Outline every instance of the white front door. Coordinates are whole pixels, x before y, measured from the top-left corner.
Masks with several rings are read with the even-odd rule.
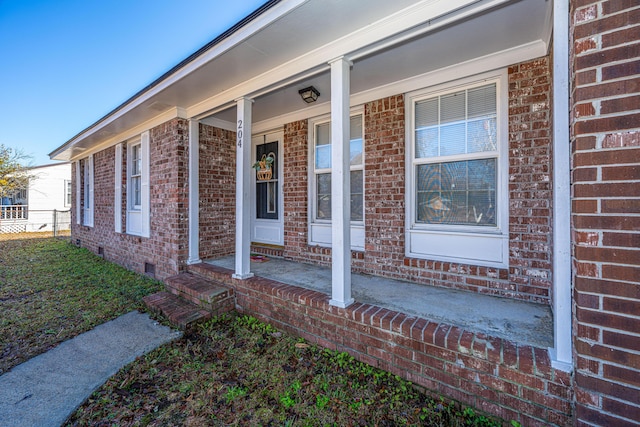
[[[282,246],[284,244],[283,221],[282,172],[282,162],[283,154],[282,150],[283,132],[275,132],[252,137],[252,164],[263,159],[272,158],[273,162],[269,164],[271,171],[271,176],[253,170],[252,191],[252,197],[251,236],[252,242]]]

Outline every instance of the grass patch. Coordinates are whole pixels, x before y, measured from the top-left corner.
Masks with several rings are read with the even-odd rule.
[[[100,425],[141,426],[205,425],[222,426],[391,426],[413,425],[436,426],[501,426],[501,421],[485,417],[449,401],[432,399],[398,377],[354,360],[349,354],[332,351],[309,345],[249,316],[224,315],[196,327],[179,340],[161,347],[127,366],[90,397],[69,420],[68,426]]]
[[[503,423],[445,399],[433,399],[398,377],[354,360],[349,354],[327,350],[305,343],[249,316],[226,315],[196,326],[181,339],[156,349],[123,369],[90,397],[69,420],[68,426],[172,426],[176,425],[253,426],[393,426],[412,425],[435,426],[499,426]],[[0,374],[68,339],[129,311],[142,308],[141,297],[161,289],[161,283],[124,269],[70,244],[67,240],[33,238],[0,241]]]
[[[130,311],[143,308],[141,300],[143,296],[161,289],[162,283],[132,272],[100,258],[88,251],[71,245],[67,239],[41,238],[0,240],[0,333],[0,374],[29,359],[48,350],[65,340]]]

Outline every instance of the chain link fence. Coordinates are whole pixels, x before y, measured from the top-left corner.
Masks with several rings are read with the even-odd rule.
[[[8,240],[32,237],[51,237],[70,236],[71,214],[71,210],[29,210],[26,215],[0,215],[0,240]]]

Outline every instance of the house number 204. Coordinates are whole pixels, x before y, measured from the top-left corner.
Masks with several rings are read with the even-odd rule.
[[[237,145],[240,149],[242,147],[243,127],[243,125],[242,120],[238,120],[237,131]]]

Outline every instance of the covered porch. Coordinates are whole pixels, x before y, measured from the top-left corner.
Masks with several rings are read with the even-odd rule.
[[[554,420],[557,425],[565,425],[570,412],[570,374],[554,369],[546,347],[552,342],[551,312],[547,306],[478,294],[438,288],[355,273],[351,275],[356,302],[344,308],[330,304],[331,272],[329,268],[294,262],[270,256],[251,263],[252,278],[234,278],[234,256],[227,256],[190,265],[187,272],[176,276],[177,287],[191,298],[202,298],[211,302],[212,313],[229,311],[223,308],[231,297],[238,312],[251,315],[324,348],[347,352],[359,360],[402,377],[432,393],[445,395],[507,420],[511,419],[537,423],[542,419]],[[182,306],[169,302],[162,292],[148,297],[158,296],[159,305],[163,305],[178,318],[192,317]]]
[[[553,345],[553,318],[550,308],[545,305],[446,288],[442,288],[358,273],[351,273],[352,295],[357,303],[366,304],[414,318],[419,318],[456,327],[472,333],[478,333],[500,338],[522,345],[528,345],[544,349]],[[282,284],[289,285],[302,289],[316,291],[330,298],[332,278],[330,268],[290,261],[275,257],[261,256],[258,261],[251,261],[251,270],[257,278],[267,279],[276,287]],[[206,264],[227,270],[226,275],[230,279],[235,267],[234,255],[203,261]]]
[[[525,120],[509,108],[515,97],[526,96],[527,86],[512,88],[511,75],[523,74],[511,70],[520,63],[535,68],[535,60],[550,54],[552,3],[496,2],[452,4],[405,4],[405,8],[387,3],[371,10],[352,9],[354,20],[345,15],[331,17],[332,30],[345,36],[327,43],[325,30],[311,28],[300,35],[300,50],[288,58],[280,47],[291,36],[268,25],[196,72],[205,80],[205,71],[225,78],[210,83],[213,96],[185,111],[189,121],[188,269],[216,256],[215,266],[231,271],[229,281],[238,285],[255,277],[322,293],[336,310],[366,303],[401,313],[541,348],[560,348],[561,363],[570,362],[570,312],[564,306],[571,292],[562,274],[551,275],[552,248],[529,250],[530,260],[513,263],[522,251],[509,245],[515,224],[525,235],[512,240],[530,239],[534,246],[541,235],[550,242],[550,226],[541,233],[529,226],[525,209],[513,215],[509,210],[527,196],[524,190],[514,194],[508,176],[534,142],[519,140],[517,120]],[[410,101],[409,94],[431,87],[441,91],[453,80],[458,85],[485,89],[495,82],[496,115],[502,117],[498,131],[501,142],[496,183],[503,203],[502,216],[492,224],[496,231],[481,240],[476,232],[448,233],[415,226],[418,198],[420,159],[418,154],[417,127],[410,124],[418,101]],[[453,263],[461,271],[486,271],[468,274],[474,293],[425,285],[393,280],[383,271],[384,278],[354,274],[376,264],[378,270],[404,271],[406,276],[417,275],[424,259]],[[357,221],[353,220],[353,115],[362,116],[360,184],[363,209]],[[321,3],[308,3],[295,8],[279,23],[296,34],[301,17],[320,13]],[[267,183],[260,183],[251,166],[260,159],[263,145],[266,154],[274,153],[274,177]],[[250,262],[253,244],[275,246],[294,264],[273,256],[265,265]],[[298,95],[304,88],[315,88],[317,101],[307,104]],[[525,108],[549,108],[532,96]],[[258,190],[269,186],[274,204],[261,210],[270,200]],[[538,74],[531,74],[527,84],[544,86]],[[524,172],[516,180],[530,185],[530,172]],[[321,124],[327,124],[329,137],[321,141]],[[362,24],[367,20],[375,22],[376,32]],[[444,156],[449,161],[466,162],[462,157]],[[321,207],[323,194],[332,202]],[[550,126],[548,118],[534,125]],[[446,248],[434,255],[434,249]]]
[[[161,276],[168,281],[176,274],[189,283],[198,274],[226,288],[209,299],[224,295],[238,309],[326,347],[350,352],[365,362],[506,419],[533,420],[524,424],[566,424],[571,411],[572,327],[568,110],[567,37],[567,3],[531,0],[373,0],[369,1],[273,0],[164,75],[63,150],[77,159],[76,180],[80,177],[80,162],[92,171],[94,154],[115,159],[115,206],[123,206],[123,161],[133,165],[135,146],[141,150],[141,230],[123,228],[123,209],[108,211],[115,225],[115,239],[132,250],[118,253],[124,265],[145,246],[146,251],[136,261],[147,271],[168,260]],[[271,159],[271,174],[260,175],[252,168],[261,160]],[[263,263],[252,262],[252,254],[259,245],[270,259]],[[92,222],[77,232],[93,237]],[[81,159],[82,151],[110,147]],[[137,176],[129,174],[130,189]],[[132,159],[122,156],[125,146]]]
[[[559,425],[567,425],[571,379],[570,374],[554,369],[546,348],[552,341],[551,315],[548,306],[420,285],[352,273],[354,303],[345,308],[330,305],[331,271],[327,268],[270,257],[267,262],[251,262],[253,277],[244,279],[234,278],[234,258],[230,256],[188,266],[189,273],[228,286],[234,295],[236,309],[328,349],[348,352],[358,360],[400,376],[425,389],[430,393],[442,394],[503,418],[535,423],[542,419],[552,419]]]

